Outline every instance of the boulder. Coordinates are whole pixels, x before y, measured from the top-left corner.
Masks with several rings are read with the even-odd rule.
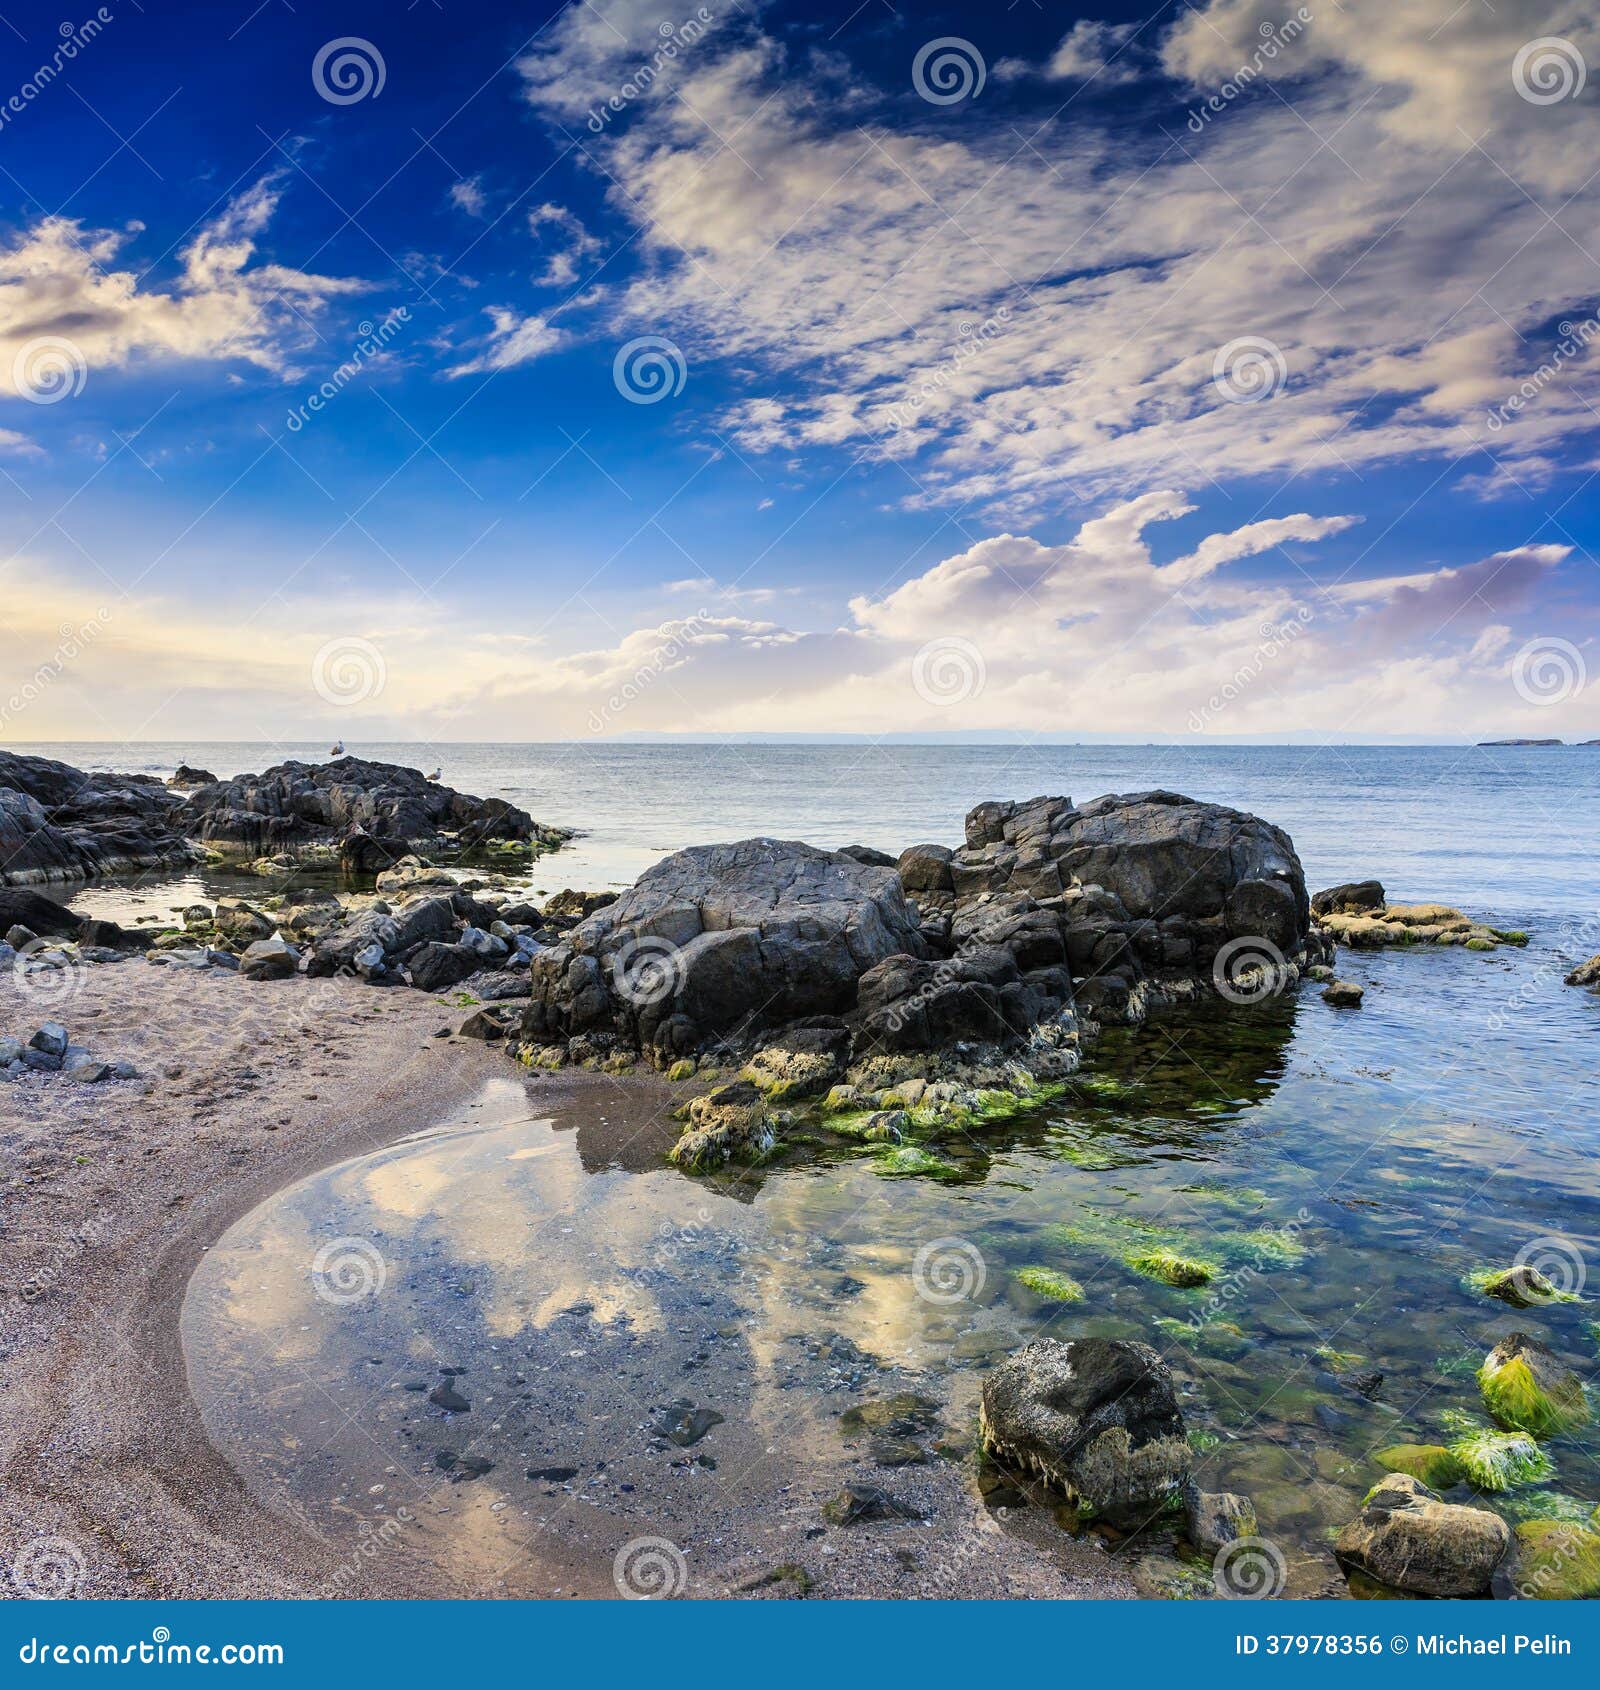
[[[1360,882],[1343,884],[1314,894],[1311,899],[1311,912],[1319,917],[1329,914],[1356,915],[1382,912],[1387,904],[1383,885],[1375,879]]]
[[[1511,1587],[1520,1599],[1571,1600],[1600,1598],[1600,1533],[1570,1522],[1540,1519],[1521,1522],[1515,1529],[1515,1562],[1511,1569]]]
[[[721,1086],[689,1103],[687,1128],[669,1154],[675,1164],[688,1171],[709,1171],[731,1160],[758,1160],[774,1148],[775,1136],[761,1092],[752,1082],[742,1080]]]
[[[1591,1415],[1580,1376],[1563,1365],[1548,1346],[1526,1334],[1514,1331],[1499,1341],[1480,1368],[1477,1377],[1484,1403],[1497,1423],[1509,1430],[1523,1431],[1540,1438],[1559,1436],[1588,1424]]]
[[[428,942],[412,955],[406,965],[414,987],[427,992],[439,992],[454,986],[481,968],[484,962],[476,952],[464,946],[450,943]]]
[[[1573,986],[1600,986],[1600,954],[1597,954],[1575,968],[1564,977],[1564,983]]]
[[[953,895],[954,884],[951,866],[955,853],[948,847],[935,844],[913,845],[901,853],[897,863],[897,870],[906,892],[914,897]]]
[[[77,938],[84,924],[83,919],[67,908],[31,889],[0,887],[0,929],[15,946],[16,941],[9,938],[10,930],[19,927],[25,930],[24,944],[38,936]]]
[[[298,970],[299,952],[281,939],[264,939],[250,944],[240,956],[239,972],[246,979],[254,981],[283,979],[293,975]]]
[[[797,1023],[786,1029],[780,1039],[755,1052],[744,1069],[744,1076],[753,1081],[771,1102],[826,1093],[843,1076],[851,1051],[851,1032],[841,1021],[819,1020]]]
[[[223,940],[241,950],[259,940],[271,939],[276,930],[276,924],[270,916],[243,901],[224,901],[218,903],[212,918],[218,934]]]
[[[1186,1534],[1195,1548],[1206,1554],[1215,1555],[1228,1545],[1240,1539],[1254,1537],[1258,1531],[1255,1508],[1248,1498],[1232,1493],[1207,1493],[1192,1484],[1186,1488],[1184,1496]]]
[[[152,776],[88,773],[54,760],[0,752],[0,886],[22,886],[152,869],[186,867],[200,861],[203,854],[186,839],[185,800]]]
[[[605,1031],[640,1049],[681,1055],[720,1037],[851,1009],[861,975],[889,955],[925,955],[924,941],[896,873],[801,843],[754,838],[733,844],[690,848],[658,863],[618,900],[592,914],[532,960],[525,1037],[540,1043]]]
[[[1339,979],[1336,979],[1324,987],[1321,996],[1325,1002],[1334,1007],[1359,1007],[1364,997],[1364,988],[1357,983]]]
[[[1359,1516],[1340,1531],[1334,1546],[1339,1561],[1396,1590],[1433,1597],[1469,1597],[1485,1592],[1511,1543],[1510,1527],[1495,1513],[1467,1506],[1444,1503],[1417,1479],[1404,1473],[1389,1475],[1368,1493]]]
[[[192,767],[186,764],[180,764],[166,782],[167,787],[178,790],[190,790],[216,784],[218,778],[210,771]]]
[[[1170,1372],[1157,1352],[1145,1344],[1098,1338],[1063,1341],[1041,1337],[1025,1346],[985,1379],[981,1394],[980,1439],[987,1453],[1000,1464],[1023,1471],[1065,1495],[1085,1518],[1099,1518],[1125,1531],[1144,1524],[1182,1494],[1189,1480],[1189,1447]]]

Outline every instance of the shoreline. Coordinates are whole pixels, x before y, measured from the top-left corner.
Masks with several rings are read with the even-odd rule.
[[[306,1030],[292,1000],[297,986],[244,988],[232,975],[209,979],[126,963],[87,971],[82,991],[57,1012],[98,1041],[113,1034],[146,1078],[87,1088],[56,1078],[8,1086],[7,1101],[32,1105],[5,1140],[15,1177],[0,1197],[0,1269],[10,1293],[0,1305],[6,1387],[0,1397],[0,1523],[13,1546],[62,1537],[83,1557],[75,1593],[85,1597],[314,1595],[347,1559],[258,1503],[210,1441],[190,1390],[178,1323],[188,1281],[204,1253],[232,1223],[275,1192],[311,1173],[434,1124],[506,1067],[488,1047],[430,1039],[436,1026],[457,1018],[423,995],[347,987],[347,1014],[336,1020],[325,992],[316,1001],[328,1027],[310,1035],[340,1074],[315,1095],[270,1100],[248,1079],[226,1091],[235,1045],[207,1043],[228,1020],[241,1020],[255,1041],[242,1064],[251,1074],[293,1060],[284,1089],[307,1072],[297,1060]],[[402,1580],[400,1556],[375,1568],[362,1594],[446,1594]],[[184,1089],[225,1092],[211,1109],[173,1108],[163,1069],[177,1066]],[[0,990],[8,1022],[18,994],[8,981]],[[350,1113],[348,1098],[366,1093],[359,1115]]]

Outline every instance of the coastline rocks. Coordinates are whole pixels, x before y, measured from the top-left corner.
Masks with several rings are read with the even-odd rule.
[[[1342,1529],[1334,1545],[1338,1560],[1392,1588],[1431,1597],[1465,1597],[1484,1593],[1511,1543],[1510,1529],[1496,1513],[1465,1506],[1444,1503],[1417,1479],[1406,1474],[1392,1474],[1375,1486],[1365,1499],[1361,1514]]]
[[[1564,983],[1570,986],[1591,986],[1600,987],[1600,954],[1596,954],[1564,976]]]
[[[504,843],[549,848],[571,837],[566,830],[547,827],[500,799],[479,799],[430,782],[417,769],[345,756],[322,766],[291,761],[195,789],[185,805],[184,821],[193,836],[228,854],[265,858],[287,852],[292,856],[323,849],[354,872],[377,872],[417,851],[461,854]]]
[[[982,1383],[979,1438],[991,1459],[1043,1481],[1078,1505],[1080,1513],[1128,1530],[1142,1525],[1183,1493],[1188,1481],[1190,1452],[1169,1369],[1155,1350],[1144,1344],[1097,1338],[1068,1340],[1037,1339],[1009,1358]]]
[[[850,1030],[837,1020],[819,1018],[786,1028],[781,1038],[755,1052],[743,1070],[743,1077],[755,1083],[770,1103],[827,1093],[843,1076],[850,1056],[851,1042]]]
[[[1339,979],[1335,979],[1324,987],[1321,996],[1330,1006],[1352,1008],[1361,1006],[1364,996],[1364,988],[1357,983]]]
[[[1316,893],[1311,897],[1311,908],[1313,915],[1320,919],[1328,915],[1359,916],[1381,912],[1386,906],[1386,895],[1382,883],[1374,879],[1352,883],[1348,883]]]
[[[1564,1366],[1549,1347],[1522,1332],[1514,1332],[1500,1340],[1478,1371],[1477,1378],[1486,1408],[1500,1426],[1544,1439],[1572,1431],[1590,1422],[1590,1412],[1580,1376]]]
[[[217,777],[208,770],[194,768],[186,764],[180,764],[165,784],[170,788],[177,790],[191,790],[217,783]]]
[[[1510,1583],[1516,1595],[1522,1599],[1592,1599],[1600,1595],[1600,1533],[1572,1523],[1553,1520],[1534,1520],[1521,1523],[1515,1529],[1516,1556]]]
[[[239,958],[239,971],[243,978],[253,981],[274,980],[287,978],[296,972],[299,960],[299,953],[282,939],[264,939],[250,944]]]
[[[1463,947],[1475,951],[1495,950],[1500,944],[1527,945],[1528,934],[1512,930],[1503,930],[1472,920],[1454,907],[1436,903],[1410,905],[1387,904],[1356,908],[1328,909],[1317,918],[1335,940],[1357,949],[1426,944]]]
[[[475,951],[463,945],[432,941],[423,945],[410,959],[406,965],[414,987],[427,992],[437,992],[455,985],[482,967],[482,960]]]
[[[1214,1555],[1233,1542],[1256,1535],[1258,1528],[1256,1512],[1249,1499],[1234,1493],[1210,1493],[1201,1491],[1192,1484],[1185,1489],[1184,1500],[1187,1536],[1194,1547],[1204,1553]]]
[[[525,1037],[540,1044],[603,1031],[664,1056],[689,1054],[711,1040],[854,1007],[858,977],[892,954],[926,955],[925,941],[895,872],[801,843],[758,838],[677,852],[646,872],[627,893],[579,922],[561,941],[532,958]]]
[[[183,798],[153,777],[87,773],[55,760],[0,752],[0,886],[23,886],[155,868],[188,867],[203,855],[182,834]]]

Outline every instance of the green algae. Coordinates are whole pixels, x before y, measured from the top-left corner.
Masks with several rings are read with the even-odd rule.
[[[1535,1268],[1527,1267],[1506,1269],[1475,1269],[1465,1276],[1464,1284],[1473,1291],[1520,1308],[1536,1307],[1549,1303],[1573,1303],[1581,1301],[1579,1297],[1556,1286]]]
[[[1582,1599],[1600,1596],[1600,1535],[1581,1526],[1564,1521],[1543,1519],[1523,1522],[1515,1527],[1517,1554],[1512,1579],[1518,1595],[1526,1599]]]
[[[1531,1437],[1525,1433],[1478,1429],[1459,1436],[1447,1448],[1459,1465],[1464,1478],[1479,1489],[1497,1492],[1549,1478],[1554,1472],[1552,1461]]]
[[[1591,1415],[1580,1381],[1573,1375],[1564,1375],[1549,1392],[1541,1387],[1527,1361],[1518,1355],[1495,1366],[1493,1356],[1478,1369],[1477,1379],[1486,1408],[1500,1425],[1541,1438],[1560,1436],[1587,1424]]]
[[[1206,1285],[1215,1277],[1218,1270],[1215,1264],[1180,1255],[1173,1251],[1159,1248],[1130,1255],[1124,1258],[1128,1267],[1145,1277],[1158,1280],[1176,1288],[1191,1289]]]
[[[1461,1481],[1465,1475],[1460,1460],[1448,1449],[1439,1445],[1399,1444],[1376,1453],[1375,1460],[1388,1471],[1409,1474],[1431,1489],[1444,1490]]]
[[[1030,1291],[1048,1300],[1065,1303],[1081,1301],[1084,1296],[1083,1288],[1076,1280],[1055,1270],[1040,1266],[1029,1266],[1016,1271],[1015,1278]]]
[[[918,1146],[902,1144],[877,1154],[874,1160],[875,1171],[884,1177],[928,1177],[938,1179],[958,1179],[962,1177],[961,1170],[951,1163]]]

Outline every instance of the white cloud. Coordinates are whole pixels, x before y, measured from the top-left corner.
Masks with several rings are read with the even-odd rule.
[[[181,274],[166,288],[146,283],[132,270],[111,267],[139,226],[121,232],[87,229],[76,219],[49,216],[0,253],[0,395],[26,391],[40,342],[66,342],[92,378],[94,370],[159,359],[239,360],[276,373],[293,374],[292,356],[309,338],[305,322],[333,297],[363,291],[369,284],[303,272],[255,259],[256,244],[276,207],[279,192],[264,181],[234,201],[181,251]]]
[[[1139,73],[1132,57],[1127,51],[1129,44],[1140,31],[1140,25],[1132,23],[1116,25],[1100,21],[1079,19],[1057,47],[1048,64],[1048,74],[1059,79],[1094,80],[1103,86],[1112,86],[1134,79]]]
[[[536,285],[569,287],[579,279],[580,267],[601,252],[602,244],[568,208],[547,202],[528,213],[528,227],[545,248],[547,255],[544,269],[533,277]]]
[[[615,183],[614,204],[637,219],[645,272],[612,298],[623,323],[699,342],[705,354],[766,371],[761,395],[734,405],[725,421],[745,448],[864,448],[902,465],[911,503],[973,501],[1010,519],[1166,479],[1362,472],[1367,465],[1428,457],[1460,460],[1457,477],[1542,477],[1574,433],[1596,423],[1569,379],[1550,382],[1499,431],[1486,424],[1499,399],[1546,359],[1557,318],[1593,311],[1600,101],[1531,104],[1512,85],[1512,60],[1530,34],[1565,33],[1600,67],[1600,0],[1506,0],[1492,8],[1449,0],[1344,0],[1280,47],[1255,85],[1192,131],[1184,118],[1262,45],[1262,23],[1282,24],[1292,7],[1208,0],[1158,41],[1170,79],[1140,85],[1159,129],[1075,101],[1018,137],[1012,124],[954,125],[933,107],[888,130],[863,118],[859,91],[797,75],[778,44],[747,26],[711,34],[673,64],[670,99],[656,85],[586,144]],[[626,6],[619,41],[578,8],[525,69],[534,103],[563,112],[634,63],[656,9]],[[1211,379],[1218,350],[1247,335],[1279,348],[1288,381],[1261,404],[1232,403]],[[1060,62],[1082,68],[1101,35],[1075,28]]]
[[[452,185],[449,192],[451,203],[471,217],[480,218],[484,215],[487,199],[478,176],[460,179]]]
[[[448,373],[452,377],[511,368],[532,362],[563,344],[566,338],[564,332],[552,325],[544,315],[536,314],[523,316],[503,306],[485,308],[492,324],[488,338],[474,355],[452,367]]]

